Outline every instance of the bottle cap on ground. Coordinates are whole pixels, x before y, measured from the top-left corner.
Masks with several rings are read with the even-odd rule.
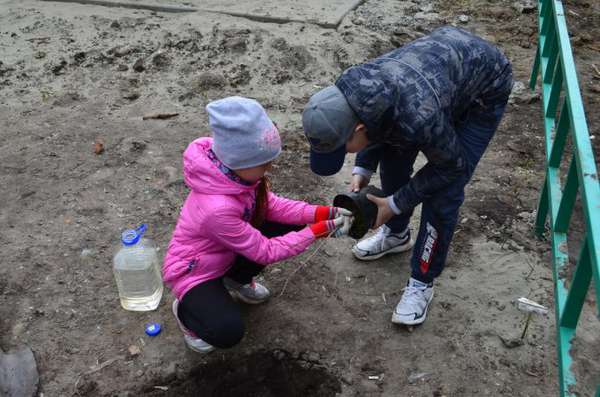
[[[145,333],[150,336],[154,336],[158,335],[161,331],[161,327],[160,323],[155,322],[146,324],[145,329]]]

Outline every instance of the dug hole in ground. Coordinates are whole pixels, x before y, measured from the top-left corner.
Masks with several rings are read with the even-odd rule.
[[[558,394],[554,307],[549,242],[533,238],[533,220],[543,178],[544,144],[539,93],[526,90],[537,39],[536,9],[528,1],[414,1],[368,0],[349,8],[337,24],[339,10],[303,11],[310,22],[284,22],[251,2],[236,11],[249,11],[250,17],[203,11],[178,13],[25,0],[0,0],[0,170],[0,348],[28,345],[35,355],[40,377],[40,396],[197,396],[541,396]],[[409,275],[409,254],[392,256],[366,264],[351,257],[352,240],[330,240],[306,263],[316,244],[304,255],[267,268],[263,279],[275,297],[264,305],[243,308],[248,332],[239,347],[202,356],[188,350],[171,313],[172,296],[166,291],[158,310],[139,314],[122,310],[110,266],[120,231],[146,222],[149,234],[164,253],[187,191],[181,173],[181,154],[190,141],[209,134],[204,107],[209,101],[230,95],[256,97],[280,127],[285,150],[274,166],[274,191],[285,196],[325,205],[348,186],[351,158],[340,176],[320,179],[309,172],[307,146],[301,134],[300,112],[312,93],[333,82],[346,67],[373,58],[447,23],[462,26],[499,45],[513,62],[516,84],[504,120],[469,186],[445,272],[436,282],[436,294],[425,324],[412,330],[392,325],[390,317]],[[597,1],[564,1],[591,134],[599,126],[600,78],[600,10]],[[599,381],[600,340],[594,293],[589,293],[580,322],[574,358],[580,396],[588,396]],[[550,314],[534,318],[523,344],[509,343],[520,336],[526,317],[513,303],[523,296],[549,307]],[[153,338],[144,335],[144,323],[161,322],[163,333]],[[167,119],[142,119],[145,114],[166,112],[179,114]],[[202,1],[175,2],[171,5],[201,8]],[[572,227],[581,235],[583,220],[574,216]],[[283,284],[301,264],[282,295]],[[411,225],[418,225],[418,209]],[[593,139],[597,157],[599,139]]]

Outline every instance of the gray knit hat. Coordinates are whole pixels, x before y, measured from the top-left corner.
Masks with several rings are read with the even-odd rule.
[[[275,159],[281,153],[281,140],[277,129],[266,113],[264,109],[257,101],[242,97],[234,96],[210,102],[206,107],[209,117],[209,123],[213,136],[213,150],[221,162],[231,169],[243,169],[265,164]]]

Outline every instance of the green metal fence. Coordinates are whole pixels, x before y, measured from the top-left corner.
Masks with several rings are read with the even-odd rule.
[[[535,88],[538,76],[541,77],[547,165],[545,180],[537,212],[536,233],[542,235],[545,231],[547,218],[551,235],[553,270],[555,291],[560,396],[574,396],[573,387],[577,383],[571,368],[572,362],[570,351],[584,301],[592,281],[595,287],[598,312],[600,318],[600,186],[587,126],[562,4],[559,0],[538,0],[539,30],[538,46],[530,83],[531,89]],[[569,254],[567,239],[571,217],[578,194],[582,205],[585,222],[585,237],[581,245],[575,271],[569,268]],[[564,184],[562,183],[560,166],[563,159],[570,161]],[[573,149],[565,152],[567,138],[570,134]],[[595,394],[600,397],[600,385]]]

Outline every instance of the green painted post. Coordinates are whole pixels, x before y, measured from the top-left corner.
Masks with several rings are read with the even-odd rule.
[[[562,89],[563,79],[563,75],[560,64],[557,64],[555,72],[554,77],[550,86],[549,97],[547,104],[546,112],[546,116],[555,119],[556,115],[557,106],[560,95]]]
[[[565,100],[562,107],[560,114],[558,123],[555,129],[555,135],[551,152],[548,163],[552,167],[559,167],[562,157],[564,150],[566,140],[570,127],[569,102]]]
[[[574,157],[570,163],[569,170],[567,176],[567,180],[563,189],[563,196],[560,203],[553,229],[557,232],[566,233],[568,228],[577,194],[579,186],[576,160]]]
[[[553,23],[549,22],[547,31],[544,35],[545,39],[544,44],[542,47],[542,53],[541,51],[543,57],[549,57],[553,54],[550,53],[557,47],[555,45],[557,40],[556,33],[556,29]],[[551,18],[549,16],[548,21],[551,21]],[[551,73],[547,73],[550,75],[550,79],[551,77]]]
[[[564,307],[560,315],[559,325],[563,327],[575,329],[581,312],[582,308],[591,280],[592,274],[591,269],[589,251],[586,239],[582,246],[577,266],[575,271]]]
[[[553,23],[552,7],[548,3],[548,1],[542,1],[543,4],[541,9],[540,20],[540,36],[545,36]]]
[[[536,217],[535,228],[535,232],[538,237],[543,237],[545,232],[545,228],[546,220],[548,216],[548,184],[545,180],[543,187],[542,193],[539,202]]]
[[[600,185],[588,129],[580,91],[577,79],[576,71],[562,4],[559,0],[554,0],[555,12],[557,23],[557,32],[563,39],[559,40],[559,49],[561,53],[562,68],[565,72],[565,82],[566,98],[569,102],[571,127],[573,134],[574,147],[577,154],[576,158],[578,162],[577,167],[580,180],[582,205],[586,223],[586,232],[590,248],[590,255],[597,301],[600,302]],[[597,305],[597,313],[600,318],[600,305]]]
[[[566,302],[568,293],[563,276],[565,267],[568,263],[567,238],[566,234],[553,232],[552,250],[553,256],[553,269],[555,304],[555,316],[557,320],[557,351],[559,374],[560,395],[563,396],[575,397],[568,392],[570,386],[576,383],[574,375],[570,369],[572,365],[572,359],[570,355],[571,344],[576,330],[559,326],[559,319]]]
[[[554,34],[552,40],[551,46],[549,50],[548,59],[548,64],[546,72],[546,80],[543,82],[550,83],[553,77],[554,77],[556,66],[559,65],[558,57],[559,53],[558,48],[558,40]]]
[[[536,219],[535,230],[538,235],[544,234],[547,217],[549,219],[554,285],[560,396],[572,396],[571,387],[577,383],[571,369],[572,361],[570,350],[586,295],[592,282],[597,295],[597,301],[600,302],[600,185],[588,131],[562,4],[560,0],[538,0],[539,40],[529,84],[533,90],[540,75],[541,84],[547,167]],[[568,273],[569,255],[567,241],[570,220],[578,193],[581,198],[586,229],[585,239],[568,289]],[[569,133],[573,139],[573,148],[567,178],[563,189],[560,177],[565,145]],[[564,96],[558,116],[557,111],[559,103]],[[595,395],[600,397],[600,386]],[[600,305],[596,306],[600,317]]]

